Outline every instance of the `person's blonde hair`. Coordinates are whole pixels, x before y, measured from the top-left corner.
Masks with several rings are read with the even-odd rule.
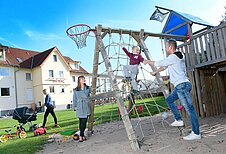
[[[135,48],[138,48],[140,52],[139,53],[140,55],[141,51],[141,50],[139,46],[134,46],[133,45],[132,50]]]

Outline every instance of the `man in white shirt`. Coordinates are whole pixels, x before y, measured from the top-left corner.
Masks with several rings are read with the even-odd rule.
[[[192,132],[187,136],[183,137],[184,140],[190,140],[201,139],[201,137],[199,129],[199,124],[197,116],[197,114],[192,103],[192,98],[190,93],[192,86],[187,77],[186,72],[185,60],[181,52],[176,51],[177,46],[177,42],[174,40],[167,40],[166,45],[165,44],[166,50],[169,55],[166,59],[158,61],[151,61],[149,60],[144,62],[145,64],[149,64],[160,68],[156,71],[151,73],[152,75],[156,75],[156,73],[160,72],[168,68],[170,78],[170,82],[174,85],[174,89],[171,93],[166,99],[166,102],[170,108],[174,116],[175,120],[171,125],[172,126],[176,126],[176,127],[185,125],[183,121],[177,107],[174,103],[177,99],[179,99],[187,112],[190,118],[191,123],[192,127]]]

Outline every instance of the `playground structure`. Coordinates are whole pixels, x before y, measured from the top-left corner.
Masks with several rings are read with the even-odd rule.
[[[89,120],[89,131],[92,131],[93,127],[94,119],[94,110],[95,100],[101,99],[114,98],[117,100],[118,105],[120,114],[126,130],[132,149],[136,152],[140,150],[140,147],[138,143],[137,138],[135,134],[134,129],[129,118],[129,116],[128,112],[125,107],[123,98],[122,97],[122,92],[118,86],[115,73],[113,72],[118,72],[118,71],[112,68],[111,60],[112,60],[111,56],[110,56],[108,51],[106,49],[107,46],[104,45],[104,41],[103,40],[106,36],[108,34],[129,35],[127,36],[132,37],[141,48],[145,56],[145,58],[151,60],[150,57],[149,52],[147,48],[145,43],[145,39],[148,37],[173,38],[179,38],[185,40],[186,38],[187,37],[175,35],[161,34],[160,34],[145,32],[142,28],[140,31],[136,31],[119,29],[104,28],[100,25],[98,25],[95,32],[96,34],[95,48],[94,55],[93,71],[92,86],[92,93],[91,114]],[[112,87],[113,91],[112,91],[105,93],[96,95],[98,71],[98,66],[102,63],[106,64],[105,65],[106,71],[107,72],[110,79],[110,83]],[[159,73],[156,76],[157,80],[161,86],[161,89],[165,97],[167,96],[169,92],[167,88],[164,84],[162,79]],[[100,57],[100,53],[102,57],[103,62],[98,61],[101,59]],[[154,72],[156,69],[155,67],[151,67]]]
[[[89,120],[89,131],[92,131],[94,120],[94,110],[95,100],[108,99],[115,98],[118,104],[119,110],[132,148],[134,152],[138,152],[140,148],[135,132],[130,120],[128,111],[125,106],[121,91],[116,80],[119,65],[116,66],[114,70],[112,66],[113,55],[111,55],[107,49],[112,45],[109,40],[108,45],[104,40],[108,35],[117,34],[121,36],[125,35],[135,40],[136,44],[140,46],[146,59],[151,60],[150,53],[144,41],[149,37],[157,37],[165,40],[173,38],[184,43],[179,45],[178,49],[185,55],[187,71],[190,80],[193,86],[192,94],[194,105],[199,116],[210,116],[219,114],[225,111],[226,106],[225,101],[226,98],[225,93],[225,68],[224,68],[226,59],[225,58],[226,45],[225,41],[226,37],[226,22],[214,28],[202,20],[194,18],[194,16],[187,16],[174,11],[173,10],[165,9],[170,12],[168,19],[162,33],[154,33],[146,32],[142,29],[138,31],[123,29],[106,28],[99,25],[95,27],[95,30],[85,28],[86,32],[83,32],[83,29],[76,31],[72,36],[77,36],[77,33],[84,34],[88,32],[86,36],[82,36],[85,40],[91,30],[95,33],[96,38],[95,43],[93,66],[92,89],[92,93],[91,114]],[[113,91],[108,92],[96,95],[97,86],[98,66],[103,63],[107,71],[103,72],[108,74]],[[164,84],[159,72],[156,76],[157,81],[161,87],[162,92],[165,98],[169,94],[169,90]],[[193,24],[197,24],[205,27],[203,29],[193,32],[192,27]],[[168,22],[174,22],[171,20],[179,18],[181,22],[170,28]],[[131,95],[130,108],[134,105],[134,99]],[[76,44],[80,48],[86,45],[83,44]],[[178,30],[180,31],[182,28],[183,35],[178,34]],[[151,66],[152,71],[156,71],[156,67]],[[118,57],[117,60],[122,59]],[[75,41],[78,40],[71,38]],[[100,61],[101,57],[103,61]]]
[[[140,31],[135,31],[118,29],[104,28],[100,25],[99,24],[96,28],[96,44],[95,49],[93,73],[92,86],[93,88],[92,95],[95,95],[96,91],[96,82],[98,74],[99,57],[100,52],[104,61],[103,61],[107,70],[110,80],[112,86],[113,92],[111,92],[111,95],[105,95],[105,99],[113,96],[117,101],[122,119],[123,122],[132,148],[135,151],[139,151],[140,148],[133,128],[127,111],[125,107],[121,92],[118,86],[114,72],[114,69],[112,69],[112,65],[110,59],[110,58],[106,50],[103,39],[109,33],[114,33],[122,35],[124,34],[132,36],[137,42],[141,47],[146,57],[145,58],[150,60],[149,52],[144,41],[145,41],[146,38],[150,36],[155,37],[174,38],[178,38],[179,36],[149,33],[144,31],[143,29]],[[161,88],[164,95],[165,96],[169,95],[168,94],[168,90],[163,84],[163,81],[159,74],[157,74],[156,77],[159,83],[162,84]],[[92,130],[92,125],[94,120],[93,117],[93,112],[91,112],[91,114],[89,124],[89,130]],[[91,105],[91,109],[95,108],[94,107],[94,102],[92,102]],[[152,70],[154,71],[157,69],[154,67],[152,67]]]

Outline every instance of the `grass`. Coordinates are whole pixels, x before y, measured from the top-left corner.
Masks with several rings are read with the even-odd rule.
[[[42,149],[43,146],[47,141],[49,135],[63,130],[71,130],[76,128],[74,127],[78,128],[78,120],[75,115],[75,112],[71,110],[64,110],[60,111],[57,111],[56,114],[58,119],[58,123],[60,127],[61,128],[55,128],[53,127],[54,123],[51,114],[48,118],[47,125],[47,135],[43,135],[34,137],[33,132],[27,132],[27,136],[29,136],[25,139],[20,139],[16,136],[4,143],[0,143],[0,153],[3,154],[11,154],[15,153],[32,154]],[[113,104],[109,104],[98,106],[95,107],[95,124],[98,124],[112,120],[117,120],[119,119],[118,112],[118,107],[117,103]],[[9,129],[13,130],[10,132],[15,132],[16,130],[13,126],[18,124],[18,122],[17,121],[12,119],[13,118],[7,118],[3,119],[0,119],[0,135],[5,134],[4,129]],[[145,102],[146,103],[148,108],[152,114],[154,114],[158,113],[158,112],[157,108],[152,106],[154,103],[153,99],[149,98],[148,99],[140,100],[136,101],[136,104],[141,104]],[[157,103],[157,104],[161,106],[166,107],[165,101],[163,97],[155,97],[154,99]],[[43,119],[43,113],[37,115],[37,119],[38,120],[33,123],[41,124]],[[144,112],[139,114],[141,116],[149,116],[149,114],[147,110],[148,109],[144,107]],[[28,130],[28,126],[26,124],[24,129]],[[125,105],[128,106],[128,102],[125,102]],[[137,117],[134,115],[132,115],[132,117]]]

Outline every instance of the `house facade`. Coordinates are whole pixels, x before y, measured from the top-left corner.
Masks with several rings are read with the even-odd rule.
[[[26,106],[30,108],[33,101],[39,107],[44,101],[44,96],[42,92],[43,89],[47,89],[57,110],[66,109],[68,104],[72,104],[73,90],[77,85],[77,80],[80,75],[85,76],[87,85],[91,85],[92,81],[92,74],[88,73],[81,65],[81,62],[72,60],[71,57],[63,56],[58,49],[54,47],[42,52],[21,49],[4,46],[0,45],[0,112],[0,117],[6,115],[10,115],[16,107]],[[97,94],[107,92],[111,90],[111,86],[108,75],[99,75],[97,81]],[[122,76],[118,76],[116,81],[120,82],[123,78]]]
[[[40,106],[44,101],[44,96],[42,92],[43,89],[47,89],[50,94],[52,98],[53,103],[57,109],[65,109],[67,105],[71,103],[72,99],[72,89],[77,85],[76,81],[79,75],[83,75],[87,76],[88,83],[90,78],[89,73],[80,66],[80,62],[74,61],[70,58],[62,55],[58,49],[54,47],[43,52],[32,51],[28,50],[21,49],[8,47],[0,45],[0,111],[0,116],[7,115],[13,111],[17,107],[26,106],[30,107],[33,102]]]

